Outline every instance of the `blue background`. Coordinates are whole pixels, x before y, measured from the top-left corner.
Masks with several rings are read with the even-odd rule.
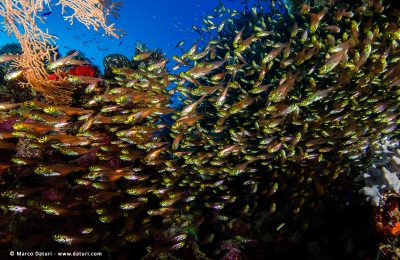
[[[61,7],[54,5],[57,1],[50,1],[51,14],[43,17],[46,23],[40,26],[43,28],[49,27],[49,33],[58,37],[56,43],[59,47],[59,50],[62,56],[70,49],[76,49],[82,52],[103,70],[103,59],[106,55],[116,53],[122,54],[126,56],[130,59],[134,54],[134,49],[135,43],[139,41],[144,43],[151,49],[159,48],[169,56],[182,54],[179,48],[173,49],[179,41],[185,40],[184,49],[188,49],[200,37],[198,33],[192,30],[192,26],[195,25],[200,28],[202,24],[202,18],[211,13],[215,7],[219,4],[219,0],[163,0],[147,1],[125,0],[120,10],[120,15],[115,21],[110,15],[110,22],[115,23],[115,27],[124,30],[126,35],[119,39],[112,38],[102,35],[104,31],[100,29],[96,33],[93,29],[89,30],[83,25],[76,20],[72,26],[65,20],[61,14]],[[244,4],[237,0],[222,0],[221,2],[226,6],[230,8],[235,8],[243,10]],[[0,45],[7,43],[17,42],[14,36],[8,37],[6,33],[0,33]],[[50,11],[45,9],[42,14]],[[67,8],[68,14],[72,13]]]

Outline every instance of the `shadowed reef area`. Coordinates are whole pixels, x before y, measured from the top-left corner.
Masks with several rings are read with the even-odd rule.
[[[400,83],[400,8],[394,1],[367,0],[363,1],[318,1],[300,2],[262,1],[243,10],[229,10],[220,4],[204,21],[199,33],[203,38],[195,43],[180,56],[168,57],[160,50],[152,50],[138,43],[131,59],[118,54],[109,55],[104,60],[103,73],[81,53],[70,51],[64,59],[47,65],[49,82],[61,83],[72,91],[69,105],[47,101],[44,94],[18,85],[25,78],[10,77],[10,61],[2,64],[0,89],[0,255],[8,255],[9,251],[102,252],[104,258],[119,259],[396,259],[399,254],[400,215],[398,204],[400,155],[398,151]],[[0,52],[8,55],[20,55],[19,45],[5,45]]]

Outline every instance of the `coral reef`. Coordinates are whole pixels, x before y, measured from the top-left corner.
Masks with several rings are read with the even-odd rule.
[[[382,206],[387,197],[391,194],[399,195],[400,187],[400,182],[399,178],[400,170],[400,151],[398,142],[391,142],[387,140],[383,140],[379,148],[380,148],[376,153],[379,159],[375,159],[372,166],[368,170],[368,172],[356,179],[359,181],[364,181],[365,185],[360,191],[362,193],[370,200],[373,206]]]
[[[104,76],[106,79],[110,78],[114,78],[112,77],[115,76],[112,71],[112,68],[131,68],[131,65],[129,59],[123,55],[119,54],[109,54],[104,58],[103,63],[105,69],[104,72]]]
[[[385,139],[381,141],[376,149],[374,160],[372,162],[372,166],[368,168],[368,171],[357,178],[364,186],[360,191],[371,203],[373,206],[372,220],[375,226],[376,233],[380,238],[379,253],[386,259],[396,259],[400,257],[399,245],[400,223],[399,198],[400,182],[399,178],[400,168],[400,153],[398,141],[392,141]]]
[[[55,103],[69,103],[72,97],[73,92],[66,82],[59,80],[48,80],[49,75],[47,63],[56,60],[57,48],[54,44],[56,37],[50,34],[39,26],[39,22],[45,23],[41,13],[45,7],[49,8],[53,1],[45,0],[9,1],[2,0],[0,3],[0,15],[8,21],[3,23],[4,28],[9,35],[13,33],[19,42],[22,50],[22,54],[12,57],[12,66],[14,70],[9,72],[6,78],[14,78],[21,77],[25,79],[19,83],[23,86],[27,86],[42,94],[46,99]],[[105,34],[120,38],[121,33],[118,29],[114,28],[114,24],[109,22],[108,17],[111,13],[116,18],[121,2],[106,1],[58,0],[56,5],[60,5],[64,18],[72,24],[75,19],[82,23],[88,28],[93,27],[96,31],[100,28],[104,29]],[[72,14],[66,15],[67,11],[72,11]]]
[[[64,68],[55,74],[77,90],[71,105],[55,105],[40,99],[4,102],[0,104],[0,149],[7,152],[0,155],[0,179],[2,216],[0,220],[2,253],[8,248],[71,251],[101,250],[108,258],[120,258],[241,259],[306,257],[320,259],[329,258],[370,258],[375,250],[364,222],[354,187],[354,177],[374,158],[372,149],[384,138],[398,137],[399,95],[399,10],[385,7],[379,0],[348,4],[344,2],[313,6],[305,5],[291,9],[281,1],[262,1],[240,13],[219,5],[200,30],[209,33],[210,38],[203,47],[197,42],[179,57],[174,55],[174,70],[183,69],[178,75],[166,68],[167,59],[160,50],[150,50],[140,43],[132,60],[120,55],[106,57],[107,80],[94,75],[92,66],[74,58],[78,53],[74,52],[49,65]],[[182,97],[182,106],[172,107],[170,98],[174,94]],[[384,213],[382,222],[385,227],[394,223]],[[398,189],[393,174],[387,173],[391,177],[392,189]],[[398,204],[391,202],[389,214],[395,210]],[[394,224],[389,231],[396,234],[398,227]],[[209,19],[220,19],[219,24]]]

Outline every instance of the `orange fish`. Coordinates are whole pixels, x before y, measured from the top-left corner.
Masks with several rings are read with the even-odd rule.
[[[210,73],[211,71],[216,69],[222,66],[226,61],[227,60],[223,60],[223,61],[210,62],[198,67],[195,67],[187,71],[186,74],[191,77],[196,79],[197,78],[204,76]]]
[[[24,131],[42,134],[56,129],[55,127],[37,123],[20,122],[13,125],[13,129],[17,131]]]
[[[312,33],[316,31],[318,27],[320,22],[327,12],[328,10],[329,9],[325,7],[322,11],[317,14],[311,13],[309,14],[311,19],[310,30],[311,34]]]
[[[80,52],[76,51],[71,54],[62,58],[56,60],[51,63],[50,64],[48,67],[49,70],[53,70],[66,64],[75,56],[79,54],[79,53]]]

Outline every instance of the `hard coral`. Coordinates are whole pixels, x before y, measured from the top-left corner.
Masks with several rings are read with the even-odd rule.
[[[357,180],[365,182],[365,186],[360,190],[374,206],[380,206],[384,205],[387,197],[393,195],[398,197],[400,190],[400,156],[399,143],[396,141],[391,141],[384,139],[379,145],[375,154],[373,165],[369,168],[367,172],[357,178]]]

